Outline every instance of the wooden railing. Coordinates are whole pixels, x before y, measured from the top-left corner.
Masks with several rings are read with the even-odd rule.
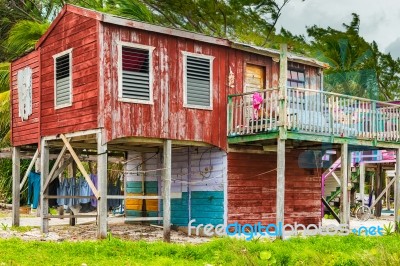
[[[269,90],[257,91],[235,95],[228,95],[228,136],[243,135],[252,134],[276,130],[279,122],[278,105],[278,89],[267,89]],[[262,99],[261,105],[254,104],[253,98],[255,94],[259,94]]]
[[[400,105],[334,93],[300,88],[287,88],[287,94],[285,102],[286,112],[286,119],[279,119],[279,89],[271,89],[228,96],[228,136],[255,134],[266,132],[276,131],[280,125],[292,131],[323,135],[369,139],[376,139],[382,141],[398,141],[400,137]]]

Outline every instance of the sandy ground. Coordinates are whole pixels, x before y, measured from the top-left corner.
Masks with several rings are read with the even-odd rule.
[[[20,226],[33,226],[32,230],[25,232],[20,232],[11,228],[11,210],[0,209],[0,238],[6,238],[17,237],[26,240],[57,241],[69,241],[96,240],[96,233],[97,227],[95,218],[78,218],[75,226],[69,226],[69,219],[62,219],[54,218],[49,221],[49,234],[41,234],[40,229],[40,218],[35,215],[21,215],[20,222]],[[143,240],[151,242],[154,241],[162,241],[163,237],[163,228],[151,226],[147,224],[124,224],[124,217],[110,217],[108,223],[109,234],[113,237],[128,240]],[[189,236],[181,231],[171,230],[171,242],[178,243],[201,243],[209,241],[211,238],[203,237],[197,237]]]
[[[0,209],[0,238],[6,238],[17,237],[26,240],[57,241],[69,241],[96,240],[96,232],[97,228],[95,218],[78,218],[76,226],[69,226],[69,219],[62,219],[54,218],[49,221],[50,226],[48,234],[41,234],[40,229],[40,218],[35,215],[21,215],[20,222],[20,226],[29,226],[33,227],[30,231],[24,232],[11,228],[11,209]],[[151,226],[147,224],[124,224],[124,217],[110,217],[108,224],[109,232],[112,237],[128,240],[163,241],[163,233],[162,228]],[[387,226],[394,221],[394,216],[384,215],[378,219],[370,219],[367,221],[361,222],[352,218],[350,224],[350,230],[359,230],[360,227],[367,227],[378,226],[382,227]],[[189,236],[185,233],[181,231],[171,230],[171,241],[177,243],[201,243],[209,241],[211,238],[207,237]],[[337,220],[326,219],[322,219],[322,226],[334,225],[338,225]]]

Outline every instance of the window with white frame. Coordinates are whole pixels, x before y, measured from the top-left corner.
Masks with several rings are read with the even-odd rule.
[[[70,49],[53,56],[54,60],[54,95],[55,107],[56,109],[66,107],[72,105],[72,49]]]
[[[305,70],[304,65],[299,64],[297,63],[289,62],[288,65],[287,82],[287,86],[290,87],[301,88],[305,88],[306,81]]]
[[[208,109],[212,109],[212,64],[214,57],[210,56],[189,53],[187,52],[183,52],[184,58],[184,106],[191,108]]]
[[[152,52],[155,47],[123,42],[118,42],[119,64],[119,100],[123,101],[141,103],[153,103],[152,80]]]

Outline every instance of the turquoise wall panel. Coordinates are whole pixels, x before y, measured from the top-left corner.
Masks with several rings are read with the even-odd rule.
[[[142,188],[142,182],[140,181],[130,181],[126,182],[126,189],[127,193],[143,193]],[[158,192],[158,182],[156,181],[145,181],[145,188],[146,194],[157,194]]]

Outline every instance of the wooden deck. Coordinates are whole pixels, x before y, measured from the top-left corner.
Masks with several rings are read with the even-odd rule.
[[[369,146],[395,147],[400,138],[400,105],[334,93],[301,88],[287,88],[284,98],[278,89],[271,89],[228,96],[228,143],[241,143],[267,139],[276,138],[279,128],[283,128],[287,139],[309,140],[320,142],[342,143]],[[284,110],[280,110],[283,106]]]

